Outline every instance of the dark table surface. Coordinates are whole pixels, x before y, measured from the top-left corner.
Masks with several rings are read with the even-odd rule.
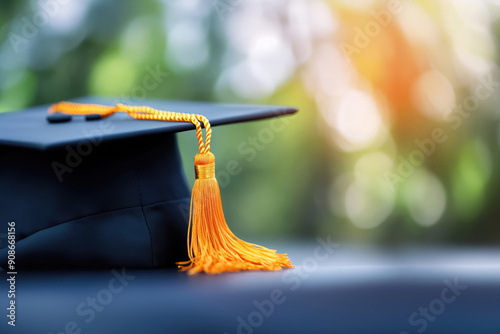
[[[16,278],[16,327],[7,325],[8,285],[5,277],[0,284],[0,298],[2,309],[0,333],[194,333],[425,333],[500,333],[500,248],[435,248],[409,247],[383,250],[375,248],[328,244],[326,239],[321,242],[287,244],[278,249],[287,251],[297,269],[278,272],[254,272],[232,273],[213,276],[203,275],[189,276],[174,269],[144,270],[123,269],[92,271],[18,271]]]

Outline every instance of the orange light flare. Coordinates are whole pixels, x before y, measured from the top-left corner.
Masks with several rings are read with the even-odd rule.
[[[425,127],[428,122],[415,107],[413,97],[414,84],[419,77],[430,68],[426,50],[417,49],[411,45],[401,30],[396,20],[395,14],[390,17],[384,27],[371,13],[387,9],[382,7],[378,9],[372,8],[362,12],[343,9],[338,10],[340,22],[339,29],[339,46],[344,55],[349,59],[350,65],[359,76],[355,85],[369,86],[376,98],[380,100],[385,106],[384,110],[390,118],[397,136],[413,136],[412,132]]]

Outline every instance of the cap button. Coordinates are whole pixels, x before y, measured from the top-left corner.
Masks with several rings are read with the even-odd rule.
[[[65,114],[61,113],[55,113],[48,115],[46,118],[49,123],[59,123],[68,122],[72,120],[72,116],[70,115]]]

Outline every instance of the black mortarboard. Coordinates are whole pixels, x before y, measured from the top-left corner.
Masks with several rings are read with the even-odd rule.
[[[0,115],[0,221],[4,224],[15,221],[16,242],[15,246],[16,268],[57,267],[158,267],[170,265],[189,258],[186,252],[186,235],[190,213],[193,221],[190,231],[189,261],[184,264],[193,272],[203,271],[211,273],[249,269],[275,269],[290,266],[289,261],[284,255],[241,241],[228,230],[221,209],[217,212],[219,204],[207,203],[217,196],[218,186],[204,186],[206,179],[210,179],[210,164],[213,168],[213,156],[206,150],[197,156],[197,172],[202,180],[197,179],[190,210],[191,195],[181,166],[175,133],[196,128],[190,122],[134,119],[139,118],[153,119],[150,108],[132,111],[128,106],[112,107],[85,106],[85,110],[70,104],[59,104],[52,108],[53,115],[48,116],[49,105]],[[218,125],[267,118],[293,113],[297,110],[290,107],[217,104],[198,102],[147,100],[140,104],[156,109],[172,111],[175,115],[156,114],[159,118],[177,117],[178,113],[206,116],[211,125]],[[73,102],[113,106],[113,99],[86,97]],[[195,240],[208,229],[223,230],[223,237],[209,236],[201,243]],[[0,245],[0,263],[5,269],[8,257],[8,243],[3,241]],[[254,250],[265,252],[261,261],[249,255]],[[278,257],[276,263],[269,263],[271,253]],[[239,262],[232,267],[227,265],[227,261]],[[214,253],[209,247],[224,249]],[[5,224],[0,233],[8,233]],[[85,116],[70,116],[66,114],[85,114]],[[235,247],[242,250],[233,255]],[[259,267],[263,263],[270,268]],[[202,263],[193,264],[201,258]]]

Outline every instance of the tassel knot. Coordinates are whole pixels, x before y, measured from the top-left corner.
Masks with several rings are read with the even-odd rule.
[[[210,153],[203,154],[201,153],[196,155],[194,162],[195,164],[195,175],[196,179],[200,179],[215,178],[215,158],[213,154],[209,152]]]

